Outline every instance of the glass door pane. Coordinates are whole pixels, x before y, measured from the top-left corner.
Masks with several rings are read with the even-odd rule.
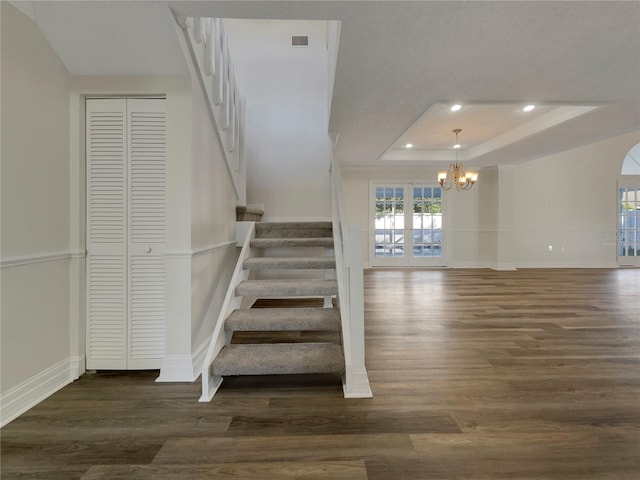
[[[413,228],[413,235],[412,233],[413,244],[412,255],[417,258],[432,257],[442,257],[442,191],[440,187],[413,186],[413,216],[412,220]]]
[[[375,186],[374,253],[374,257],[403,258],[405,250],[405,234],[404,230],[405,226],[404,215],[404,187],[394,186]]]
[[[624,186],[619,188],[618,217],[618,260],[620,265],[640,265],[640,185],[636,186]]]
[[[386,184],[371,184],[371,191],[373,206],[372,210],[370,263],[373,266],[446,266],[446,257],[443,234],[444,228],[442,189],[437,185],[403,184],[394,185]]]

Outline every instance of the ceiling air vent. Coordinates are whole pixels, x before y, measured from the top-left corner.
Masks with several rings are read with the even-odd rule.
[[[292,36],[291,39],[291,46],[294,47],[308,47],[309,45],[308,40],[308,36]]]

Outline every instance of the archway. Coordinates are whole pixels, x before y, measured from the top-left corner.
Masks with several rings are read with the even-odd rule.
[[[621,170],[621,175],[625,176],[630,175],[640,175],[640,142],[630,149],[630,150],[624,158]]]

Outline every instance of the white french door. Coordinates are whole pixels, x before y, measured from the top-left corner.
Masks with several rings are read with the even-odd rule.
[[[166,135],[165,102],[161,99],[86,99],[87,216],[87,339],[86,352],[88,369],[158,369],[164,356],[166,311],[165,223]]]
[[[444,220],[442,190],[438,185],[416,184],[371,183],[370,196],[371,200],[370,227],[371,232],[369,257],[371,266],[446,266],[446,255],[444,239]]]
[[[640,176],[626,176],[619,180],[618,185],[618,219],[617,246],[617,252],[618,264],[622,266],[640,266]]]

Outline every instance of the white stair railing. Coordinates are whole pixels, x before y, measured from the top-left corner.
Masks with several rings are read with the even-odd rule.
[[[236,222],[236,238],[238,246],[243,245],[221,309],[215,325],[208,349],[204,360],[201,374],[202,388],[202,394],[199,401],[209,403],[222,383],[222,377],[212,375],[211,366],[214,360],[220,352],[231,341],[231,335],[225,331],[225,321],[232,311],[241,307],[243,297],[235,295],[236,287],[242,282],[249,278],[250,270],[244,268],[244,262],[248,258],[257,254],[256,250],[250,246],[251,241],[255,236],[255,222]]]
[[[338,166],[332,156],[330,164],[331,178],[331,200],[332,220],[336,266],[336,275],[338,283],[338,307],[341,315],[343,344],[345,359],[345,374],[343,378],[343,390],[345,398],[372,398],[365,362],[363,271],[362,231],[361,227],[353,225],[347,225],[341,176]]]
[[[218,18],[200,18],[175,16],[176,20],[181,28],[196,71],[214,123],[217,136],[221,144],[227,167],[231,176],[239,205],[246,204],[246,185],[245,150],[245,100],[241,95],[235,77],[235,73],[222,20]]]

